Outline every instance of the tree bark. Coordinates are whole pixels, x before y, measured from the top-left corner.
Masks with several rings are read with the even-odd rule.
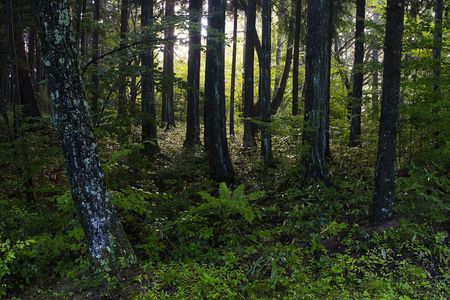
[[[32,118],[40,117],[41,115],[37,102],[36,96],[32,82],[30,71],[28,64],[24,41],[23,36],[21,32],[17,33],[14,33],[14,38],[16,55],[17,71],[21,105],[22,105],[22,111],[25,117],[34,117]]]
[[[224,84],[225,78],[224,74],[225,60],[225,22],[226,0],[208,0],[208,29],[206,59],[205,86],[207,127],[204,129],[207,131],[209,164],[213,178],[218,181],[232,182],[234,174],[228,148],[226,130],[225,97],[225,89]]]
[[[388,0],[386,8],[386,29],[384,47],[383,78],[383,85],[379,134],[377,160],[375,168],[375,178],[373,204],[373,208],[371,218],[374,223],[378,223],[389,220],[393,217],[393,210],[395,195],[396,161],[396,141],[399,113],[402,46],[404,7],[404,0]]]
[[[363,72],[364,54],[364,39],[365,17],[365,0],[357,0],[356,17],[355,42],[353,74],[353,86],[351,98],[351,115],[350,138],[350,146],[355,147],[361,145],[361,114],[363,82],[364,70]]]
[[[118,270],[125,266],[136,263],[136,258],[115,211],[111,201],[111,196],[107,188],[104,176],[96,150],[96,145],[86,101],[84,89],[81,82],[76,51],[72,42],[69,8],[67,0],[57,1],[37,0],[36,5],[42,26],[45,52],[43,60],[48,76],[48,84],[55,129],[61,143],[72,189],[72,195],[87,242],[90,255],[96,269],[100,271],[109,271]]]
[[[144,144],[144,151],[147,156],[151,156],[157,153],[159,150],[157,138],[157,132],[156,113],[154,87],[153,58],[153,45],[150,40],[146,45],[146,49],[141,53],[142,69],[143,67],[142,76],[142,81],[141,86],[142,92],[141,107],[143,116],[141,121],[142,131],[142,140]],[[153,34],[153,0],[141,0],[141,25],[146,35]]]
[[[98,114],[98,104],[100,91],[99,88],[99,64],[97,59],[100,54],[99,47],[99,32],[98,27],[100,23],[100,0],[93,0],[93,17],[95,24],[94,30],[92,35],[92,39],[93,59],[94,60],[93,65],[94,69],[92,79],[93,85],[92,108],[94,124],[98,123],[97,122]]]
[[[119,87],[118,110],[118,116],[121,117],[125,116],[127,113],[127,78],[125,73],[126,63],[127,59],[122,56],[126,56],[127,51],[123,51],[121,55],[121,60],[119,74]],[[120,29],[120,47],[126,46],[126,38],[129,31],[129,26],[128,22],[129,18],[129,11],[130,7],[129,0],[121,0],[121,6]]]
[[[80,29],[80,56],[82,61],[84,61],[86,57],[86,53],[87,41],[86,32],[83,27],[83,20],[85,19],[87,7],[87,0],[81,0],[81,10]]]
[[[189,46],[188,69],[188,82],[189,88],[187,92],[187,118],[185,146],[200,145],[200,101],[199,97],[200,79],[201,47],[201,23],[203,0],[189,0],[189,12],[190,16],[189,25]]]
[[[271,103],[271,111],[272,115],[275,115],[280,107],[284,98],[284,95],[286,88],[292,62],[293,47],[292,47],[290,42],[288,42],[288,47],[287,45],[285,60],[285,64],[282,76],[280,82],[279,86],[277,87]]]
[[[256,25],[256,1],[249,1],[247,6],[246,17],[245,48],[244,80],[244,97],[243,101],[244,115],[244,126],[243,147],[252,147],[256,146],[253,128],[251,120],[254,116],[254,56]]]
[[[164,48],[163,78],[162,99],[162,121],[166,123],[167,128],[175,126],[174,111],[174,86],[173,88],[174,80],[174,42],[175,38],[174,33],[174,19],[175,13],[174,9],[175,7],[174,0],[165,0],[165,19],[166,23],[164,31],[164,36],[166,41]]]
[[[433,59],[434,61],[433,76],[435,81],[434,85],[434,89],[435,93],[439,94],[441,89],[440,85],[441,71],[441,52],[442,46],[443,24],[442,26],[443,18],[443,11],[444,9],[443,0],[435,0],[434,14],[434,26],[435,24],[434,33]]]
[[[262,5],[262,62],[260,66],[260,70],[261,78],[260,77],[261,85],[260,98],[262,111],[261,114],[261,121],[262,121],[269,125],[271,118],[271,111],[270,107],[271,99],[271,30],[272,8],[272,0],[263,0]],[[261,133],[261,153],[265,164],[267,165],[271,163],[272,159],[272,144],[270,128],[267,126],[263,126]]]
[[[295,5],[295,22],[294,45],[293,69],[292,104],[292,115],[295,116],[299,114],[299,82],[298,78],[299,74],[300,44],[300,40],[301,14],[301,7],[302,3],[301,0],[294,0],[292,5]]]
[[[232,60],[231,85],[230,96],[230,119],[229,124],[230,136],[235,136],[235,120],[234,116],[235,106],[235,95],[236,73],[236,67],[237,45],[237,35],[238,19],[237,0],[232,0],[233,10],[233,37],[232,41],[233,45]]]
[[[306,43],[306,79],[304,128],[303,133],[303,142],[308,148],[303,155],[302,160],[302,164],[304,171],[304,182],[313,181],[328,181],[328,169],[326,164],[328,113],[330,83],[331,49],[331,0],[325,0],[319,1],[313,0],[309,0],[308,5],[308,23]]]

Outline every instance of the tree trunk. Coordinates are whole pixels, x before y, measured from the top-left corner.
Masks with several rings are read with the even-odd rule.
[[[302,158],[302,163],[304,170],[304,183],[313,180],[328,181],[328,171],[326,163],[328,105],[329,105],[331,46],[331,0],[318,1],[314,0],[309,0],[308,5],[308,24],[306,42],[306,74],[305,109],[305,117],[303,135],[303,142],[309,148],[305,152]]]
[[[256,25],[256,1],[249,1],[247,6],[246,19],[245,46],[244,82],[244,97],[243,101],[244,115],[244,128],[243,147],[252,147],[256,145],[253,129],[253,125],[251,120],[254,116],[254,56]]]
[[[155,106],[154,81],[153,64],[153,46],[152,42],[147,42],[145,51],[141,54],[142,68],[143,68],[142,75],[142,81],[141,85],[142,93],[142,98],[141,103],[142,107],[142,138],[144,145],[144,151],[147,156],[153,155],[159,151],[157,136],[156,109]],[[153,35],[153,0],[141,0],[141,25],[146,35]]]
[[[36,36],[36,28],[32,25],[28,33],[28,39],[27,43],[28,49],[27,57],[31,80],[34,88],[36,87],[36,73],[35,68],[36,48],[36,41],[37,43]]]
[[[84,91],[80,78],[76,53],[71,35],[69,9],[67,0],[57,1],[38,0],[36,4],[41,21],[43,35],[45,46],[45,54],[43,60],[47,70],[49,91],[52,108],[54,125],[61,143],[72,189],[72,195],[79,218],[85,234],[90,255],[96,269],[100,271],[118,270],[125,266],[136,263],[136,258],[115,211],[111,201],[111,196],[107,188],[104,176],[96,150],[96,145],[88,110]]]
[[[361,114],[363,82],[364,70],[363,71],[364,55],[364,39],[365,17],[365,0],[357,0],[356,17],[355,42],[353,73],[353,86],[351,98],[351,115],[350,138],[350,146],[355,147],[361,145],[360,139],[361,135]]]
[[[80,53],[81,61],[84,61],[86,56],[86,51],[87,43],[86,32],[83,27],[83,20],[85,19],[87,6],[87,0],[81,0],[81,14],[80,27],[81,25],[80,32]]]
[[[200,101],[199,97],[200,77],[201,49],[201,23],[203,0],[189,0],[189,12],[190,16],[189,25],[189,47],[188,70],[188,82],[189,88],[187,94],[187,118],[185,146],[200,145]]]
[[[174,111],[174,39],[175,39],[174,32],[174,18],[175,14],[174,7],[175,9],[174,0],[165,0],[165,19],[166,23],[164,31],[164,36],[166,40],[164,48],[163,78],[162,99],[162,121],[166,122],[167,128],[175,126]]]
[[[434,63],[433,74],[435,83],[434,84],[434,90],[438,95],[441,89],[440,85],[441,69],[441,57],[442,41],[443,27],[442,23],[443,19],[443,11],[444,9],[443,0],[435,0],[434,17],[434,24],[435,22],[434,36],[433,57]]]
[[[374,199],[372,214],[372,222],[379,223],[393,218],[393,210],[395,195],[396,161],[396,139],[399,114],[401,65],[404,9],[404,0],[388,0],[386,8],[386,28],[384,48],[383,77],[383,86],[378,146],[377,160],[375,170]]]
[[[231,82],[230,99],[230,119],[229,124],[230,136],[235,136],[235,121],[234,117],[235,105],[235,95],[236,73],[236,67],[237,45],[237,35],[238,19],[237,0],[233,0],[232,4],[233,6],[233,36],[232,43],[233,41],[232,64]]]
[[[271,99],[271,30],[272,8],[272,0],[263,0],[262,5],[262,62],[260,66],[261,82],[260,98],[261,104],[261,121],[265,122],[268,126],[271,120],[271,111],[270,107]],[[272,145],[270,128],[267,126],[263,126],[261,133],[261,153],[265,164],[267,165],[271,163],[272,159]]]
[[[21,104],[22,106],[22,111],[25,117],[33,117],[33,118],[41,116],[32,82],[30,73],[30,69],[28,65],[23,35],[19,32],[14,34],[14,38],[16,55],[17,70]]]
[[[293,69],[292,104],[292,115],[296,117],[299,113],[299,79],[298,81],[299,71],[300,38],[301,16],[301,7],[302,3],[301,0],[293,0],[293,4],[295,7],[295,23],[294,46]]]
[[[224,74],[225,64],[225,40],[224,36],[225,32],[225,22],[226,0],[208,0],[208,29],[206,59],[205,86],[206,105],[207,111],[206,115],[207,119],[207,127],[204,129],[207,131],[209,164],[213,178],[218,181],[232,181],[234,174],[228,148],[226,130],[225,97],[225,89],[224,84],[225,78]]]
[[[286,88],[292,62],[292,57],[293,49],[291,46],[290,39],[289,39],[286,51],[285,64],[283,73],[280,82],[279,86],[277,87],[271,103],[271,111],[272,115],[275,115],[280,107],[284,98],[284,95]]]
[[[121,117],[125,116],[127,113],[127,78],[125,73],[126,63],[127,59],[122,56],[126,56],[127,51],[123,51],[121,59],[119,74],[119,87],[118,110],[118,116]],[[128,22],[129,18],[129,8],[130,10],[129,0],[121,0],[121,6],[120,29],[120,47],[126,47],[126,38],[129,31],[129,26]]]
[[[98,114],[98,110],[99,92],[100,94],[99,85],[99,64],[97,59],[100,53],[99,48],[99,32],[98,27],[100,23],[100,0],[93,0],[93,18],[95,23],[92,38],[93,60],[94,60],[93,65],[94,70],[92,78],[93,86],[92,107],[94,124],[98,123],[97,122]]]
[[[372,110],[371,114],[373,119],[378,119],[379,113],[379,74],[378,70],[374,70],[371,75],[372,79],[371,81],[372,87],[371,86],[372,93],[371,102],[371,110]],[[375,47],[372,51],[372,61],[375,65],[379,63],[379,50],[375,45]],[[376,24],[380,23],[379,22],[379,17],[380,17],[378,13],[374,13],[373,16],[373,22]]]

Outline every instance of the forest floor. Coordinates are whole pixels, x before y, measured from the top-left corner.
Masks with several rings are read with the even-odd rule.
[[[119,275],[96,276],[90,271],[82,231],[75,217],[61,155],[53,136],[47,131],[28,139],[20,155],[5,148],[0,164],[2,171],[0,189],[0,245],[15,256],[9,261],[0,256],[0,270],[8,270],[0,279],[8,295],[26,299],[309,299],[448,299],[450,292],[450,249],[449,244],[450,222],[450,181],[445,171],[410,165],[402,169],[397,188],[396,220],[376,227],[370,226],[368,217],[372,198],[373,171],[375,152],[373,145],[352,149],[339,142],[333,142],[330,163],[331,185],[300,186],[299,157],[302,149],[297,128],[274,130],[274,166],[264,169],[257,149],[242,149],[240,135],[230,139],[230,150],[236,174],[235,183],[228,186],[211,181],[203,147],[187,150],[183,149],[184,126],[160,133],[161,153],[150,161],[141,156],[139,144],[121,140],[121,136],[129,136],[128,129],[101,128],[97,132],[99,149],[110,188],[125,229],[140,260],[139,266]],[[20,195],[14,192],[14,187],[23,186],[24,181],[13,174],[13,163],[23,169],[32,168],[33,191],[22,188]],[[31,203],[19,197],[31,193],[36,202]],[[10,246],[4,246],[6,239],[10,240]]]

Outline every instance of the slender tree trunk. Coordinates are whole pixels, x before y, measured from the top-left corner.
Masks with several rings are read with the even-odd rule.
[[[126,63],[126,59],[122,57],[120,66],[119,75],[119,88],[118,111],[118,116],[121,117],[125,116],[127,113],[127,78],[125,73]],[[129,31],[129,27],[128,20],[129,22],[130,5],[129,0],[121,0],[121,6],[120,29],[120,47],[126,46],[126,38]],[[122,55],[126,55],[127,51],[123,51]]]
[[[30,73],[30,69],[28,65],[27,58],[23,36],[21,33],[15,33],[14,36],[15,47],[17,62],[17,70],[21,104],[23,113],[25,117],[33,117],[33,118],[41,116],[32,82]]]
[[[208,0],[208,29],[206,59],[205,90],[207,114],[207,131],[209,164],[213,178],[218,181],[232,181],[234,174],[228,148],[227,140],[226,127],[225,98],[225,89],[224,85],[225,77],[225,40],[224,36],[225,32],[225,22],[226,0]]]
[[[96,150],[96,145],[88,110],[83,86],[81,82],[76,52],[72,43],[69,8],[67,0],[57,1],[38,0],[35,8],[39,11],[40,23],[46,25],[41,28],[45,43],[45,51],[44,62],[48,76],[48,84],[55,128],[61,143],[68,170],[72,191],[72,195],[87,242],[90,255],[97,270],[102,271],[118,270],[125,266],[136,263],[136,258],[114,209]]]
[[[236,67],[237,45],[237,35],[238,19],[237,0],[232,0],[233,10],[233,40],[232,38],[233,43],[232,64],[231,82],[230,99],[230,119],[229,124],[230,136],[235,136],[235,122],[234,118],[235,104],[235,95],[236,73]]]
[[[293,49],[291,46],[290,40],[287,45],[285,60],[285,64],[282,76],[280,82],[279,86],[277,87],[271,103],[271,111],[272,115],[275,115],[280,107],[284,98],[284,95],[286,88],[292,62],[292,59]]]
[[[357,0],[356,17],[355,42],[355,50],[353,70],[353,88],[351,98],[351,115],[350,138],[350,146],[355,147],[361,145],[361,117],[362,95],[364,76],[363,66],[364,60],[364,39],[365,17],[365,0]]]
[[[163,82],[162,97],[162,121],[166,122],[167,128],[175,126],[174,111],[174,39],[175,39],[174,32],[174,19],[175,13],[174,9],[175,7],[174,0],[165,0],[165,19],[167,23],[164,30],[164,36],[167,41],[166,42],[164,48]]]
[[[396,144],[400,97],[400,86],[401,64],[404,9],[404,0],[388,0],[386,8],[386,28],[384,48],[383,77],[383,86],[378,146],[377,160],[375,170],[374,198],[372,214],[372,222],[379,223],[393,218],[393,210],[395,195],[396,163]]]
[[[313,180],[328,181],[328,170],[326,162],[327,134],[327,116],[328,112],[330,83],[331,49],[331,0],[315,1],[317,0],[308,0],[308,24],[306,42],[306,78],[305,105],[305,116],[303,136],[303,142],[309,148],[305,152],[302,158],[302,163],[304,171],[304,183]]]
[[[98,123],[97,122],[98,114],[98,106],[100,90],[99,89],[99,64],[97,59],[100,54],[99,47],[99,32],[98,27],[100,23],[100,0],[93,0],[93,17],[95,25],[92,37],[93,61],[94,59],[93,67],[94,69],[92,79],[93,85],[92,108],[94,124]]]
[[[435,23],[434,36],[433,57],[434,63],[433,74],[435,82],[434,85],[434,90],[438,95],[441,89],[440,85],[441,71],[441,57],[442,41],[443,27],[442,23],[443,19],[443,13],[444,7],[443,0],[435,0],[434,14],[434,25]]]
[[[84,61],[86,57],[86,53],[87,41],[86,32],[83,27],[83,20],[85,19],[87,7],[87,0],[81,0],[81,10],[80,29],[80,52],[81,60]]]
[[[252,130],[253,125],[251,120],[254,116],[254,56],[256,24],[256,1],[249,1],[247,6],[246,19],[245,46],[244,82],[244,97],[243,101],[244,115],[244,128],[243,147],[251,147],[256,146],[253,129]]]
[[[142,108],[142,138],[144,145],[144,151],[147,156],[153,155],[159,151],[157,136],[156,107],[155,106],[154,81],[153,64],[153,46],[152,42],[147,42],[145,51],[141,54],[142,68],[143,68],[142,75],[142,84],[141,82],[142,96],[141,102]],[[146,36],[147,35],[153,35],[153,0],[141,0],[141,25]]]
[[[271,101],[271,40],[272,0],[263,0],[262,5],[262,64],[260,65],[260,69],[261,79],[260,77],[261,85],[260,98],[262,111],[261,114],[261,120],[267,124],[271,122],[271,111],[270,107]],[[271,163],[272,159],[272,144],[270,128],[267,126],[263,126],[261,133],[261,153],[265,164],[267,165]]]
[[[0,57],[0,81],[1,79],[0,86],[0,113],[3,119],[7,134],[10,141],[13,139],[12,133],[10,129],[10,124],[7,107],[7,100],[6,102],[8,87],[8,77],[7,56],[5,55]],[[0,40],[1,44],[1,51],[7,53],[6,43]]]
[[[28,50],[27,56],[28,62],[28,67],[29,67],[32,84],[35,89],[36,85],[36,73],[35,69],[36,45],[36,30],[35,26],[31,26],[30,30],[28,34],[28,42],[27,40]]]
[[[280,84],[281,76],[281,61],[282,45],[283,29],[283,25],[281,20],[283,12],[282,9],[282,5],[279,5],[279,8],[277,14],[278,14],[277,19],[278,19],[277,38],[276,46],[275,63],[276,69],[274,89],[274,96],[277,92],[277,90]]]
[[[372,102],[372,118],[374,119],[378,119],[379,113],[379,74],[378,70],[374,70],[372,73],[372,78],[371,82],[372,86],[372,96],[371,100]],[[376,46],[372,51],[372,61],[375,65],[379,63],[379,50]],[[373,22],[376,24],[380,23],[379,22],[379,14],[374,12],[373,17]]]
[[[295,23],[294,46],[293,69],[292,104],[292,115],[295,116],[299,114],[299,82],[298,78],[299,74],[300,44],[301,11],[301,7],[302,3],[301,0],[293,0],[293,4],[295,7]]]
[[[201,47],[201,23],[203,0],[190,0],[189,5],[189,12],[190,16],[189,25],[189,47],[188,70],[188,82],[189,88],[187,94],[187,118],[185,146],[190,146],[200,144],[200,101],[199,97],[200,77]]]

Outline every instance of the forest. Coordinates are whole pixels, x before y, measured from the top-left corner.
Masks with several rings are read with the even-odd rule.
[[[0,299],[450,299],[450,1],[444,0],[0,0]]]

